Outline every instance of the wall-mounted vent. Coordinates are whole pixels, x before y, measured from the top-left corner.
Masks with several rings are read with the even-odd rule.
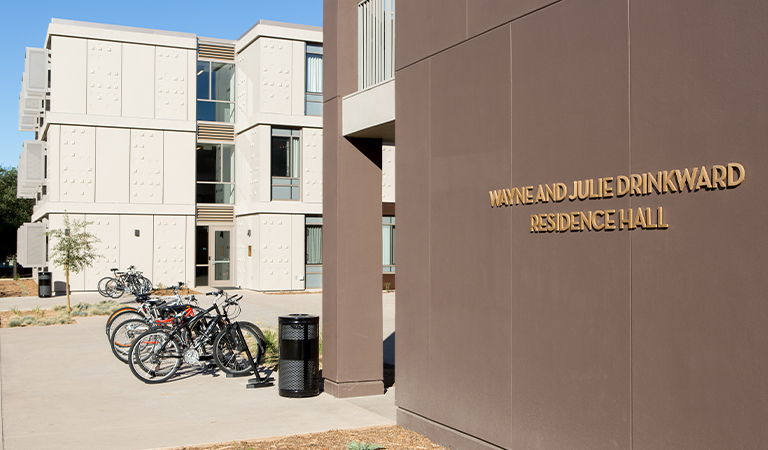
[[[235,134],[234,129],[234,125],[228,124],[198,123],[198,140],[221,141],[234,141]]]
[[[45,224],[41,223],[24,223],[17,231],[17,257],[20,265],[27,268],[34,267],[44,267],[46,264],[46,258]]]
[[[230,224],[234,223],[234,207],[231,205],[221,205],[199,204],[197,206],[197,223],[225,223]]]
[[[235,60],[235,50],[234,45],[227,45],[208,43],[198,42],[198,59],[213,59],[234,62]]]

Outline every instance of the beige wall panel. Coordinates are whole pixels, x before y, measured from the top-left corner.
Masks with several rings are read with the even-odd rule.
[[[60,201],[75,202],[94,202],[95,168],[95,129],[91,127],[80,127],[62,126],[60,138]]]
[[[60,167],[60,125],[50,125],[47,135],[47,155],[47,177],[46,181],[48,200],[56,202],[59,201]]]
[[[108,41],[88,40],[87,45],[88,50],[87,65],[87,114],[117,116],[121,115],[122,88],[121,84],[122,60],[122,44]]]
[[[258,193],[257,198],[253,199],[256,201],[270,202],[271,196],[271,127],[267,125],[259,125],[258,129],[256,150],[258,153],[257,161],[259,170],[257,171],[258,181],[254,186]]]
[[[192,287],[196,287],[195,256],[195,232],[196,220],[194,216],[185,216],[186,224],[186,247],[185,252],[186,258],[185,265],[185,269],[187,277],[188,285]]]
[[[154,234],[153,241],[154,249],[152,275],[152,281],[156,286],[160,283],[166,286],[174,285],[180,281],[186,283],[189,278],[186,273],[186,216],[154,216]]]
[[[130,130],[115,128],[97,128],[96,133],[95,188],[95,202],[129,203],[130,164]]]
[[[164,160],[163,169],[164,173],[163,182],[164,191],[163,198],[163,204],[195,204],[195,150],[196,138],[194,133],[186,132],[176,132],[164,131],[164,137],[163,156]]]
[[[261,103],[260,112],[267,113],[291,114],[291,91],[292,77],[291,73],[292,67],[292,42],[286,40],[267,38],[260,38],[262,72],[261,70]]]
[[[291,289],[296,290],[305,290],[305,264],[306,260],[305,249],[305,215],[291,215],[291,269],[292,273],[291,282]]]
[[[123,81],[122,90],[123,94],[122,103],[122,117],[154,118],[155,106],[155,47],[153,46],[124,43],[122,53],[122,77]]]
[[[195,79],[197,59],[196,50],[187,50],[187,72],[186,76],[182,78],[182,83],[179,85],[183,84],[183,79],[187,79],[186,88],[181,88],[186,90],[187,96],[186,100],[187,104],[187,120],[196,120],[196,100]]]
[[[86,114],[87,64],[87,43],[85,39],[51,36],[51,112],[60,113]]]
[[[65,292],[65,288],[66,276],[63,268],[53,263],[52,255],[50,250],[56,245],[57,240],[53,238],[49,238],[49,258],[48,267],[52,274],[53,289],[58,292]],[[70,273],[70,291],[83,290],[85,286],[84,280],[85,276],[84,272],[78,273]],[[49,230],[58,229],[64,229],[64,214],[50,214],[48,224]],[[85,216],[77,214],[69,214],[70,223],[75,220],[85,220]]]
[[[164,162],[163,151],[163,132],[154,130],[131,130],[130,167],[130,203],[162,203],[163,187],[163,166]]]
[[[235,196],[237,204],[247,204],[257,201],[258,197],[259,166],[258,139],[258,128],[253,128],[237,136],[236,143],[237,173],[235,178],[236,184],[236,192]]]
[[[322,203],[323,193],[322,161],[323,151],[323,129],[305,128],[302,131],[303,154],[302,152],[302,201],[310,203]]]
[[[249,240],[247,233],[250,221],[248,216],[241,216],[236,219],[235,238],[236,243],[235,250],[236,267],[234,285],[246,288],[252,288],[249,286],[248,265],[248,259],[247,249],[249,244]]]
[[[292,60],[291,107],[293,115],[305,115],[305,95],[306,89],[305,82],[306,63],[305,59],[306,51],[306,44],[301,41],[292,41]]]
[[[119,247],[119,216],[115,215],[86,215],[86,220],[93,223],[87,227],[88,231],[96,236],[100,241],[95,246],[96,252],[100,257],[94,261],[93,265],[85,269],[84,280],[86,290],[96,290],[98,281],[103,277],[112,276],[111,268],[118,268],[120,248]]]
[[[260,230],[260,290],[291,290],[291,215],[271,215],[263,214],[259,216]]]
[[[149,215],[122,215],[120,218],[120,262],[119,267],[124,271],[128,266],[133,265],[146,276],[149,278],[152,274],[153,260],[153,233],[154,229],[153,216]],[[139,236],[134,235],[137,229],[139,232]],[[156,280],[152,280],[154,284]]]
[[[260,80],[258,53],[259,46],[256,42],[239,53],[236,57],[236,123],[240,126],[245,126],[250,125],[249,118],[254,114],[255,110],[254,105],[258,106],[259,78]]]
[[[395,202],[395,147],[390,145],[382,145],[382,202]]]
[[[188,81],[187,51],[185,50],[163,47],[156,47],[155,58],[155,118],[188,120],[187,104],[189,100]]]

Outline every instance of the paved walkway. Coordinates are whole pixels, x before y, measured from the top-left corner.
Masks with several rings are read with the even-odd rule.
[[[0,329],[0,401],[2,428],[1,448],[6,450],[27,449],[147,449],[299,434],[342,428],[353,428],[395,423],[394,387],[382,396],[343,400],[324,394],[313,398],[291,399],[279,397],[277,387],[253,390],[246,388],[244,378],[227,378],[219,371],[205,372],[198,368],[185,365],[172,381],[158,385],[147,385],[136,379],[127,367],[112,355],[104,331],[104,317],[80,318],[77,325]],[[321,294],[270,295],[242,290],[243,295],[241,319],[259,323],[263,326],[275,326],[279,315],[299,312],[319,315],[321,311]],[[0,299],[0,309],[46,307],[66,302],[62,296],[50,299],[26,298]],[[384,338],[391,338],[394,331],[394,294],[383,294]],[[97,293],[77,293],[72,296],[72,304],[84,301],[92,303],[102,299]],[[210,305],[210,296],[200,298],[201,307]]]

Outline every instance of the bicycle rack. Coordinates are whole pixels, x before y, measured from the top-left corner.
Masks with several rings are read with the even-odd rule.
[[[250,361],[252,370],[255,377],[249,379],[246,388],[250,389],[253,388],[260,388],[274,386],[274,378],[272,377],[262,378],[259,373],[256,363],[253,362],[253,358],[247,345],[244,345],[245,350],[249,361]],[[244,337],[240,328],[239,323],[235,322],[233,327],[237,330],[239,341],[245,343]],[[226,376],[230,377],[231,373]]]

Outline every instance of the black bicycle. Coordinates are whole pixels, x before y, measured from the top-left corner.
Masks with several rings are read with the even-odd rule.
[[[183,363],[201,365],[200,359],[210,351],[217,366],[226,373],[238,376],[247,374],[257,366],[264,354],[265,340],[262,331],[254,324],[245,321],[233,322],[229,319],[239,316],[240,308],[238,302],[243,296],[227,296],[222,289],[207,294],[216,296],[211,307],[194,315],[187,310],[174,315],[172,328],[157,327],[148,330],[135,338],[130,348],[128,362],[132,372],[136,377],[146,383],[162,383],[173,377]],[[223,296],[223,305],[220,309],[219,302]]]
[[[100,294],[105,297],[118,298],[122,296],[125,292],[135,295],[149,294],[152,290],[152,284],[150,280],[142,275],[142,272],[136,270],[135,266],[131,265],[126,272],[119,272],[117,268],[112,268],[113,277],[104,277],[98,282],[97,287]]]

